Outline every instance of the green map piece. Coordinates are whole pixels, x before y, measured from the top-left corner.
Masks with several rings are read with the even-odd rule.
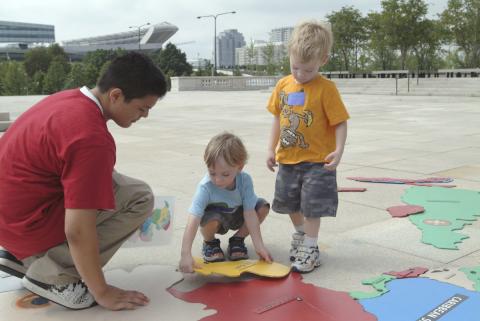
[[[424,213],[409,216],[410,221],[418,227],[422,232],[422,242],[443,249],[458,249],[457,243],[461,243],[463,239],[468,239],[467,235],[455,232],[462,229],[465,225],[469,225],[480,217],[480,193],[477,191],[461,189],[451,189],[439,187],[421,187],[415,186],[406,190],[402,198],[405,203],[413,205],[419,205],[425,208]]]
[[[389,291],[386,287],[386,283],[396,278],[395,276],[382,274],[381,276],[376,277],[362,281],[362,284],[366,285],[370,285],[377,291],[371,292],[353,291],[349,293],[352,298],[356,300],[374,298],[384,294]]]
[[[474,283],[474,287],[476,291],[480,292],[480,266],[476,266],[478,267],[468,268],[460,268],[459,270],[465,273],[468,279],[472,281]]]

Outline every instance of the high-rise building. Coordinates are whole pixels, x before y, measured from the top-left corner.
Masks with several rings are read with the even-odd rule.
[[[7,59],[19,60],[23,59],[24,53],[30,48],[37,45],[41,45],[50,44],[55,42],[55,29],[53,25],[30,23],[6,21],[0,21],[0,60]]]
[[[218,35],[216,40],[217,52],[217,66],[230,68],[235,66],[235,49],[245,46],[245,42],[243,34],[239,33],[236,29],[230,29],[222,32]]]
[[[236,48],[236,65],[240,66],[257,65],[268,65],[267,59],[271,59],[270,63],[274,63],[276,64],[281,63],[287,54],[286,49],[286,44],[283,42],[274,42],[256,41],[252,44],[241,48]]]
[[[280,28],[272,29],[270,33],[270,41],[275,43],[276,42],[282,42],[287,43],[289,40],[294,29],[293,27],[284,27]]]
[[[51,43],[55,42],[55,29],[53,25],[30,23],[18,22],[4,21],[0,21],[0,43],[6,43],[22,45],[26,45],[40,43]]]

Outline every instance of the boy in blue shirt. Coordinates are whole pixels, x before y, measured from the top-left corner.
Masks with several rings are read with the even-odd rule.
[[[241,140],[233,134],[225,132],[212,138],[205,149],[204,160],[208,168],[208,172],[198,185],[191,205],[189,209],[190,216],[183,237],[181,255],[179,266],[181,272],[189,273],[193,272],[194,262],[191,252],[193,241],[199,227],[204,239],[202,250],[203,257],[205,262],[217,262],[225,260],[225,256],[220,246],[220,240],[215,238],[215,234],[224,234],[231,230],[236,230],[235,234],[230,238],[227,253],[228,259],[233,260],[247,259],[248,255],[244,240],[246,236],[251,235],[253,244],[258,255],[268,262],[272,262],[271,257],[262,240],[260,229],[260,224],[268,214],[270,206],[265,200],[256,196],[254,192],[252,180],[249,174],[242,171],[248,156],[245,148]]]

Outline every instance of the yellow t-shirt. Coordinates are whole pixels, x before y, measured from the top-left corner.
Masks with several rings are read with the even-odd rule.
[[[267,108],[271,113],[280,117],[280,137],[276,155],[277,162],[285,164],[294,164],[302,162],[325,162],[325,157],[336,149],[335,135],[335,126],[349,119],[349,115],[342,101],[339,93],[334,83],[320,75],[305,84],[297,84],[293,76],[289,75],[279,80],[269,100]]]

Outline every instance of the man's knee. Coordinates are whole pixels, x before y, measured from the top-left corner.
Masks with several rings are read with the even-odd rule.
[[[154,202],[155,198],[153,193],[149,185],[143,182],[142,181],[143,185],[137,187],[134,194],[132,194],[131,205],[130,211],[137,213],[143,218],[148,217],[152,212],[154,208]]]
[[[117,173],[114,174],[115,190],[115,194],[117,205],[121,207],[127,212],[132,215],[138,216],[143,219],[144,219],[152,213],[154,206],[154,195],[149,185],[143,181]]]

